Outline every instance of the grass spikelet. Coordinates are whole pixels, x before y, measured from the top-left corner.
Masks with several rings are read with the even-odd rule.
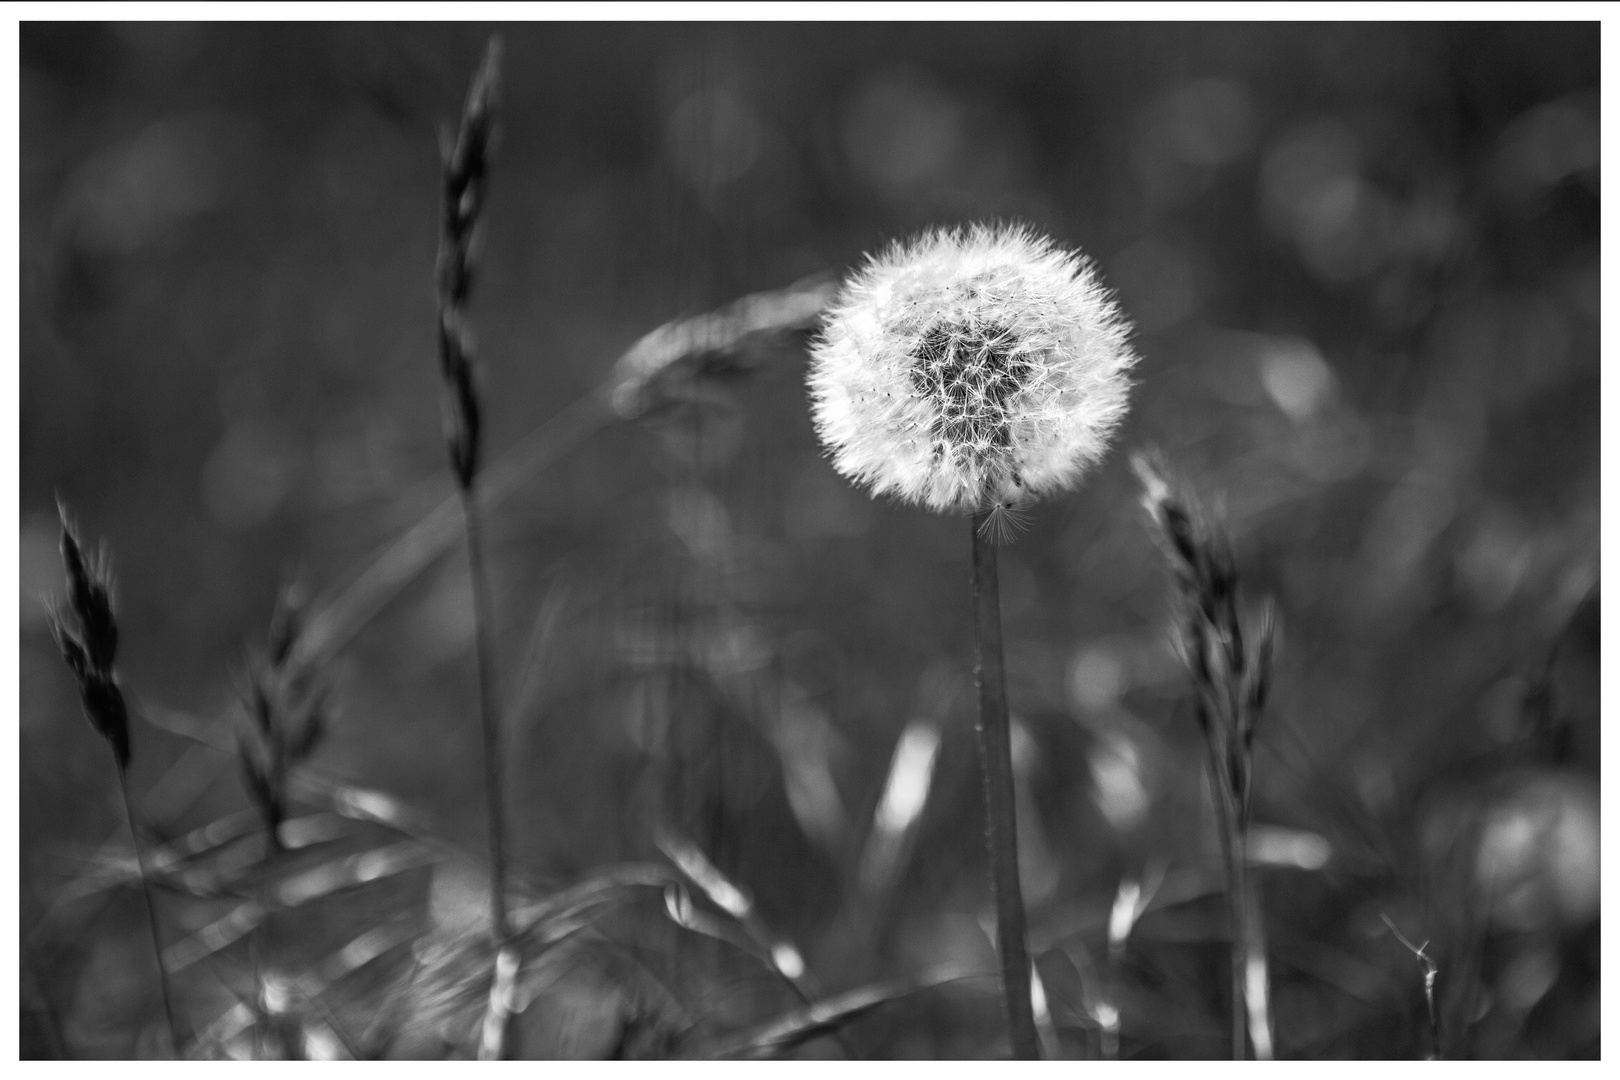
[[[752,353],[791,332],[810,329],[832,301],[838,286],[823,275],[812,275],[782,289],[745,295],[710,312],[665,322],[639,339],[617,360],[605,389],[616,415],[632,420],[694,397],[701,382],[744,372],[758,363]]]
[[[444,139],[442,220],[437,272],[441,372],[445,385],[444,404],[445,436],[455,478],[463,491],[471,486],[479,469],[481,441],[480,407],[475,381],[473,342],[465,315],[474,279],[473,240],[485,199],[491,157],[494,146],[500,55],[499,38],[492,38],[470,88],[458,133]]]
[[[323,690],[313,684],[308,672],[291,663],[291,649],[301,624],[302,598],[296,588],[286,587],[279,593],[263,654],[250,658],[244,702],[248,720],[238,738],[238,760],[244,781],[264,824],[270,852],[284,850],[281,828],[287,813],[287,779],[290,768],[310,758],[326,729]]]
[[[64,506],[59,503],[62,554],[67,581],[67,609],[77,626],[76,631],[57,607],[49,609],[51,631],[79,688],[83,711],[91,726],[106,740],[114,758],[120,791],[138,869],[172,1055],[179,1055],[180,1045],[151,890],[150,876],[129,793],[128,768],[132,753],[128,708],[114,668],[119,633],[113,609],[113,582],[109,555],[104,548],[87,557]]]
[[[475,384],[471,338],[465,310],[473,282],[473,238],[483,207],[495,137],[501,46],[498,36],[491,38],[470,87],[458,132],[444,139],[442,224],[438,269],[439,335],[446,443],[463,507],[474,611],[476,660],[491,874],[490,938],[502,958],[511,933],[506,905],[507,881],[504,798],[498,694],[495,677],[492,614],[483,556],[476,485],[480,461],[480,407]],[[480,1051],[500,1056],[505,1040],[499,1034],[483,1038]],[[497,998],[489,998],[493,1018]]]
[[[113,668],[119,635],[112,607],[113,583],[109,558],[104,548],[87,556],[63,507],[59,505],[61,524],[61,550],[67,581],[67,610],[78,629],[72,629],[60,610],[54,607],[49,611],[52,633],[78,685],[85,715],[90,724],[109,744],[121,775],[128,766],[131,755],[128,709]]]
[[[1245,620],[1240,609],[1236,564],[1229,536],[1216,525],[1186,486],[1173,478],[1161,457],[1138,455],[1131,461],[1144,489],[1143,503],[1176,586],[1177,608],[1173,640],[1193,683],[1195,716],[1205,741],[1207,766],[1227,874],[1231,942],[1231,1034],[1233,1059],[1246,1058],[1245,1016],[1250,1017],[1254,1045],[1262,1054],[1269,1049],[1269,1009],[1265,1000],[1250,1000],[1267,985],[1257,942],[1258,918],[1248,888],[1245,867],[1255,729],[1269,692],[1275,635],[1275,617],[1269,599],[1254,618]]]

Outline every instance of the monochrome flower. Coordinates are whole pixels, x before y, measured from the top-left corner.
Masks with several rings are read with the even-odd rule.
[[[1035,498],[1072,487],[1101,456],[1127,408],[1128,371],[1136,359],[1129,345],[1130,327],[1086,258],[1022,227],[934,230],[873,257],[845,283],[813,348],[808,378],[814,423],[839,473],[874,490],[944,513],[1017,510]]]

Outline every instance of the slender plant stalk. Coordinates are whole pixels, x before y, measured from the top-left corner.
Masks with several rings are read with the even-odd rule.
[[[120,791],[137,863],[145,909],[159,978],[160,989],[166,1024],[171,1039],[171,1054],[178,1059],[180,1051],[180,1041],[172,1003],[167,970],[162,959],[162,947],[146,863],[136,826],[132,801],[129,794],[127,772],[116,760]]]
[[[1412,955],[1421,966],[1424,978],[1424,990],[1431,1043],[1430,1052],[1425,1056],[1425,1060],[1438,1060],[1442,1057],[1441,1050],[1439,1016],[1436,1005],[1436,986],[1438,966],[1426,951],[1429,944],[1427,940],[1421,945],[1413,945],[1385,913],[1380,913],[1381,918],[1397,939]]]
[[[511,1055],[511,1006],[520,960],[508,919],[506,837],[499,703],[494,666],[493,619],[484,560],[477,484],[481,462],[481,411],[474,370],[472,341],[465,310],[471,292],[473,263],[472,240],[484,202],[495,135],[497,92],[501,53],[499,38],[491,38],[470,89],[458,132],[445,140],[441,241],[438,266],[439,336],[446,443],[459,494],[466,535],[473,613],[491,874],[490,909],[495,958],[491,994],[479,1046],[479,1059],[498,1059]]]
[[[1034,1060],[1041,1058],[1030,992],[1030,970],[1026,941],[1026,923],[1018,869],[1014,781],[1011,758],[1010,725],[1005,683],[996,546],[987,533],[988,511],[973,515],[973,559],[972,590],[975,614],[976,672],[979,700],[978,732],[986,802],[987,839],[997,914],[997,940],[1011,1047],[1015,1059]]]
[[[1246,843],[1229,790],[1223,778],[1213,744],[1206,743],[1210,751],[1206,759],[1210,775],[1211,795],[1226,873],[1230,940],[1231,1005],[1230,1010],[1232,1060],[1246,1060],[1245,1028],[1247,1015],[1246,973],[1247,965],[1247,936],[1246,878],[1244,862]]]
[[[1240,829],[1228,824],[1224,830],[1228,837],[1225,845],[1227,862],[1229,919],[1231,927],[1232,1031],[1232,1060],[1247,1060],[1246,1030],[1249,1014],[1247,975],[1249,951],[1247,885],[1245,862],[1245,840]]]
[[[87,554],[75,534],[64,505],[59,504],[62,531],[60,544],[68,586],[66,609],[72,614],[76,629],[53,604],[49,612],[50,625],[60,651],[77,684],[85,717],[106,742],[113,758],[147,912],[151,940],[171,1046],[171,1053],[178,1058],[181,1044],[174,1015],[147,868],[129,794],[127,773],[132,751],[128,706],[114,669],[119,633],[112,598],[112,572],[106,551]]]
[[[491,615],[482,549],[477,484],[481,461],[481,412],[473,362],[473,346],[465,312],[473,281],[473,235],[483,207],[494,140],[500,42],[492,37],[469,91],[459,130],[445,139],[441,241],[438,266],[439,337],[446,443],[460,498],[466,536],[475,628],[475,645],[491,864],[491,933],[498,950],[507,943],[505,834],[498,706],[494,674]]]
[[[1207,766],[1226,875],[1231,942],[1231,1041],[1234,1060],[1246,1059],[1245,1025],[1255,1016],[1257,1029],[1269,1012],[1261,999],[1250,1013],[1247,979],[1250,956],[1258,957],[1259,928],[1252,923],[1246,869],[1246,840],[1253,765],[1252,740],[1268,695],[1274,647],[1275,612],[1267,600],[1257,620],[1246,626],[1239,612],[1237,568],[1229,536],[1208,518],[1189,489],[1172,479],[1164,463],[1153,455],[1140,455],[1132,462],[1144,487],[1144,502],[1176,583],[1179,602],[1175,641],[1191,677],[1196,717],[1205,745]],[[1256,1051],[1269,1054],[1270,1036],[1256,1030]]]
[[[463,494],[475,627],[475,647],[478,676],[486,803],[492,876],[491,918],[494,937],[498,944],[504,944],[510,936],[505,895],[506,874],[504,793],[496,680],[494,665],[490,603],[482,555],[482,538],[475,498],[470,486]]]

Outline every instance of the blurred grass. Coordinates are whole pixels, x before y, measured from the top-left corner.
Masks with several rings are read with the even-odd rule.
[[[660,325],[850,264],[887,239],[938,221],[1017,216],[1092,254],[1140,327],[1141,379],[1121,450],[1156,444],[1229,518],[1248,587],[1276,596],[1283,632],[1275,695],[1256,740],[1254,821],[1318,838],[1330,855],[1318,866],[1260,864],[1278,1057],[1421,1057],[1429,1035],[1420,971],[1380,916],[1435,956],[1445,1057],[1597,1055],[1598,32],[1594,23],[1296,25],[527,26],[503,28],[510,60],[476,309],[492,458],[565,431],[549,466],[515,481],[487,526],[500,666],[524,705],[510,731],[516,865],[529,903],[620,863],[664,864],[656,826],[667,824],[752,897],[751,918],[797,949],[822,998],[807,1007],[758,956],[674,923],[656,890],[547,946],[522,1039],[529,1054],[678,1055],[811,1030],[819,1008],[947,966],[992,970],[969,706],[948,680],[970,657],[963,557],[951,522],[866,499],[830,473],[807,424],[797,341],[750,341],[744,370],[700,363],[647,415],[599,425],[613,362]],[[179,709],[199,732],[227,732],[239,672],[289,568],[316,591],[339,589],[446,497],[433,358],[436,126],[454,116],[486,27],[25,24],[21,37],[20,788],[23,1056],[129,1056],[158,1048],[137,897],[118,878],[117,803],[45,625],[40,598],[61,591],[53,498],[58,491],[115,556],[125,684],[153,722]],[[1169,598],[1120,453],[1077,495],[1041,506],[1002,567],[1031,938],[1061,1051],[1101,1054],[1100,1001],[1116,1002],[1121,1057],[1218,1056],[1224,1032],[1221,878],[1194,726],[1164,634]],[[195,969],[186,1004],[197,1031],[235,1008],[264,1028],[262,969],[295,982],[369,928],[403,926],[401,945],[322,985],[321,1007],[287,998],[317,1052],[363,1038],[366,1016],[444,940],[476,931],[482,837],[464,573],[451,559],[414,581],[326,664],[334,715],[293,817],[318,812],[351,784],[388,799],[320,859],[428,841],[424,867],[332,895]],[[246,807],[231,758],[141,721],[132,788],[160,843],[188,836]],[[1001,1052],[993,994],[950,985],[874,1007],[838,1030],[867,1057],[983,1057]],[[938,727],[924,803],[883,875],[864,872],[904,730]],[[1109,972],[1107,921],[1121,882],[1168,869]],[[218,906],[173,883],[157,897],[171,946],[218,920]],[[425,1038],[390,1053],[446,1053]],[[839,1055],[824,1037],[794,1052]]]

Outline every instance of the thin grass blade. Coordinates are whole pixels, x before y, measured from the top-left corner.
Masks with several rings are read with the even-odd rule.
[[[943,968],[909,979],[889,981],[855,989],[789,1012],[776,1019],[724,1042],[713,1048],[708,1057],[759,1059],[791,1049],[819,1036],[832,1033],[877,1008],[925,990],[951,983],[975,979],[992,980],[999,978],[995,972],[969,972],[956,968]]]

